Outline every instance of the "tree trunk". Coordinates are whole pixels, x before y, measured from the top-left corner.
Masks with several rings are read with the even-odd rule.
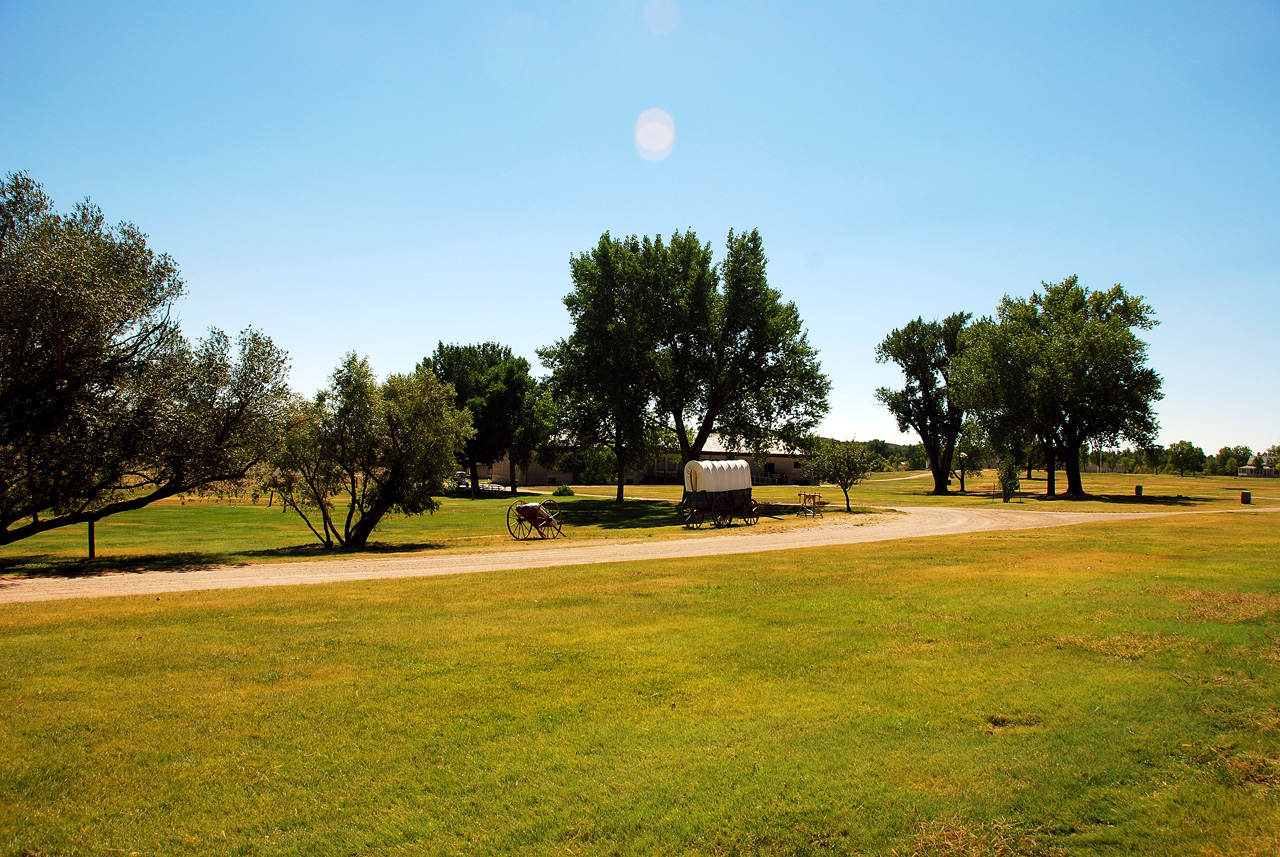
[[[510,469],[510,487],[512,495],[518,495],[518,482],[516,474],[516,464],[508,458]]]
[[[355,522],[343,547],[347,550],[363,550],[367,545],[367,541],[383,516],[390,510],[390,504],[380,503],[376,506],[372,507]]]
[[[87,524],[88,548],[88,558],[92,560],[96,557],[95,528],[95,522],[91,520]]]
[[[1046,496],[1056,496],[1056,447],[1051,443],[1045,443],[1044,448],[1046,463],[1046,479],[1047,483],[1046,492]]]
[[[616,502],[622,503],[624,499],[624,486],[625,478],[624,459],[622,453],[621,432],[616,435],[615,454],[617,469],[617,487]]]
[[[928,464],[934,480],[934,488],[931,493],[935,495],[945,495],[949,493],[948,487],[949,475],[949,461],[943,449],[931,450],[926,449],[928,456]]]
[[[471,499],[477,499],[479,487],[478,470],[478,465],[477,461],[473,459],[468,462],[468,466],[470,478],[470,485]]]
[[[842,487],[842,488],[846,502],[846,512],[851,514],[851,508],[850,501],[848,493],[848,489]]]
[[[1070,447],[1064,455],[1064,463],[1066,471],[1067,483],[1066,495],[1076,497],[1086,496],[1082,486],[1079,449],[1078,444],[1074,449]]]

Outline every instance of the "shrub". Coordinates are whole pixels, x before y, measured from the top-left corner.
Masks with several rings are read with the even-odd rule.
[[[574,491],[567,485],[560,485],[552,492],[554,496],[562,497],[569,496],[574,496]]]

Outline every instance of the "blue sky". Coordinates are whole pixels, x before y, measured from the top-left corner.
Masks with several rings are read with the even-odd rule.
[[[88,195],[114,220],[131,219],[179,262],[190,290],[178,308],[186,332],[258,326],[292,354],[294,388],[312,393],[349,349],[369,356],[379,372],[406,371],[443,341],[502,341],[524,356],[568,333],[569,256],[592,246],[602,232],[651,234],[691,228],[720,251],[729,228],[762,230],[772,284],[796,303],[834,385],[828,435],[900,438],[872,391],[899,379],[892,367],[874,364],[875,343],[913,317],[992,312],[1002,294],[1025,296],[1040,282],[1075,274],[1095,289],[1118,283],[1152,303],[1162,324],[1149,334],[1151,364],[1165,377],[1161,440],[1263,447],[1280,442],[1276,295],[1280,277],[1280,3],[784,3],[720,2],[171,4],[0,2],[0,171],[27,170],[64,209]],[[660,162],[642,158],[634,139],[638,116],[657,107],[674,121],[672,152]]]

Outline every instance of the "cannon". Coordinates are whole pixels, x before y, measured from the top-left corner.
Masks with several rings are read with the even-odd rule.
[[[759,521],[759,504],[752,497],[752,484],[750,466],[745,460],[715,461],[689,461],[684,467],[684,492],[680,506],[685,526],[693,529],[700,528],[708,517],[716,527],[728,526],[737,514],[747,525],[753,525]]]
[[[553,500],[548,499],[539,503],[518,501],[513,502],[507,510],[507,526],[512,537],[518,540],[532,539],[535,532],[540,539],[555,538],[562,535],[562,515],[559,505]]]

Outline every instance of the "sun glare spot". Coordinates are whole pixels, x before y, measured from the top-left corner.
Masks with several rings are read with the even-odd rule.
[[[670,115],[657,107],[644,111],[638,118],[635,128],[635,137],[637,150],[642,157],[650,161],[662,161],[670,154],[673,148],[675,134],[673,121]]]
[[[679,24],[679,9],[672,0],[650,0],[644,11],[644,19],[647,27],[655,34],[668,34]]]

